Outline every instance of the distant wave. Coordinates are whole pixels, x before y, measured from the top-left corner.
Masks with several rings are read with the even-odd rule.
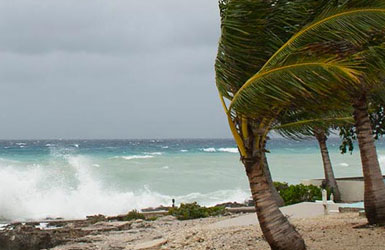
[[[236,148],[219,148],[218,151],[222,152],[237,153],[238,153],[238,149]]]
[[[179,151],[181,152],[188,152],[188,150],[183,149],[181,150]]]
[[[154,155],[161,155],[164,153],[160,152],[149,152],[151,153],[147,153],[145,154]]]
[[[214,148],[206,148],[202,149],[204,152],[216,152],[216,149]]]
[[[154,158],[154,156],[152,155],[133,155],[131,156],[127,156],[113,157],[116,158],[121,158],[127,160],[139,159],[143,159]]]
[[[211,147],[212,148],[203,148],[202,150],[205,152],[219,152],[234,153],[238,153],[238,149],[236,148],[220,148],[216,149]]]

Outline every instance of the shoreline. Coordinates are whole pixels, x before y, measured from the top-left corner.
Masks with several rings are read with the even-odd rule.
[[[105,220],[95,217],[91,217],[87,220],[68,221],[57,228],[51,228],[31,230],[31,226],[19,224],[13,231],[8,231],[8,236],[21,237],[23,233],[33,235],[34,240],[51,240],[51,245],[46,242],[45,249],[61,250],[80,249],[84,250],[99,249],[184,249],[270,249],[258,225],[255,213],[238,213],[198,219],[179,221],[175,217],[168,215],[160,217],[156,220],[150,221],[140,219],[129,221]],[[316,211],[308,208],[316,203],[300,203],[296,205],[288,206],[282,208],[304,238],[309,249],[330,249],[330,245],[335,249],[382,249],[385,244],[385,227],[367,227],[366,219],[356,212],[340,213],[326,215],[311,214],[306,217],[304,211]],[[0,231],[0,250],[6,249],[4,243],[4,231]],[[12,247],[11,249],[20,250],[24,248]],[[45,237],[39,239],[39,234]],[[291,211],[295,214],[287,213]]]

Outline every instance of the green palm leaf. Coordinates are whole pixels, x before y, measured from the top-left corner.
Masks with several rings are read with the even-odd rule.
[[[346,90],[351,88],[355,85],[360,85],[359,77],[361,73],[355,69],[356,64],[350,64],[346,61],[330,60],[321,60],[310,62],[298,62],[294,64],[279,67],[257,74],[250,78],[236,94],[233,99],[230,105],[230,109],[234,109],[235,111],[250,117],[271,116],[271,111],[272,107],[279,107],[282,109],[295,105],[300,108],[302,103],[306,102],[309,108],[309,102],[318,105],[321,97],[327,100],[331,95],[335,99],[347,98]],[[337,101],[335,107],[339,107]],[[339,94],[338,98],[335,94]]]
[[[216,73],[216,81],[217,87],[222,96],[232,100],[233,96],[251,76],[258,72],[268,59],[293,35],[325,8],[329,5],[330,0],[315,1],[303,0],[298,0],[294,1],[290,0],[271,1],[249,0],[226,0],[220,2],[221,24],[222,35],[219,44],[217,57],[215,65]]]
[[[265,64],[259,72],[269,71],[271,68],[280,66],[284,64],[287,57],[292,53],[311,43],[332,41],[336,43],[339,41],[349,41],[351,45],[358,48],[369,41],[374,33],[384,30],[385,23],[385,1],[365,1],[365,4],[361,7],[363,1],[357,1],[356,7],[353,0],[349,5],[329,9],[323,13],[310,24],[305,27],[294,35],[284,44],[274,54]]]

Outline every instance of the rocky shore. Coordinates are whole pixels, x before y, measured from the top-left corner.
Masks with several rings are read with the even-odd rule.
[[[258,225],[217,227],[218,222],[230,219],[239,218],[246,215],[240,214],[229,215],[182,221],[177,220],[172,216],[163,216],[153,221],[142,220],[124,221],[118,221],[118,217],[112,217],[108,218],[101,216],[90,217],[86,220],[46,222],[40,223],[14,224],[9,226],[0,232],[0,250],[39,249],[68,250],[112,250],[177,249],[270,249],[264,239]],[[342,213],[303,219],[290,219],[304,238],[309,249],[379,249],[385,249],[385,227],[366,227],[366,219],[356,213]]]

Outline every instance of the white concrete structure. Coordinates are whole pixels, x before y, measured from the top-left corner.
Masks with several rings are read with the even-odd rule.
[[[341,194],[341,198],[342,202],[348,202],[346,203],[363,201],[364,199],[364,184],[363,177],[353,177],[351,178],[337,178],[337,184],[339,188]],[[311,185],[320,186],[323,180],[324,179],[311,179],[307,180],[302,180],[301,184],[307,185]]]

